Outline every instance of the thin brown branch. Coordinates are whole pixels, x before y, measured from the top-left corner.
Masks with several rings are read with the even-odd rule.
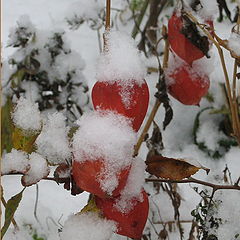
[[[140,136],[138,139],[136,146],[135,144],[134,153],[133,155],[134,157],[138,155],[138,152],[147,134],[152,122],[153,122],[155,116],[161,104],[159,100],[157,98],[155,102],[155,103],[148,119]]]
[[[145,182],[154,182],[173,183],[193,183],[202,185],[210,187],[215,191],[222,189],[236,190],[240,190],[240,186],[238,185],[240,181],[240,177],[234,185],[225,185],[215,184],[197,179],[190,177],[191,178],[180,180],[172,180],[156,178],[147,178],[146,177]],[[55,181],[57,184],[59,181],[63,181],[67,179],[68,178],[58,178],[50,177],[46,177],[41,180]],[[3,176],[10,175],[24,175],[21,173],[10,173]]]
[[[169,221],[157,221],[155,222],[154,220],[153,224],[163,224],[161,225],[172,224],[177,223],[177,220],[173,220]],[[192,220],[180,220],[180,223],[191,223],[194,221]]]
[[[200,180],[193,178],[189,177],[191,178],[180,180],[174,180],[162,179],[158,179],[148,178],[144,180],[147,182],[155,182],[172,183],[193,183],[202,185],[210,187],[215,191],[222,189],[236,190],[240,190],[240,186],[238,185],[223,185],[215,184],[208,182]]]

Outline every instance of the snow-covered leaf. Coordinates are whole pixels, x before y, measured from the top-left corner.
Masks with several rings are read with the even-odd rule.
[[[34,152],[35,153],[30,154],[29,157],[29,162],[30,168],[27,172],[22,178],[21,181],[23,186],[30,186],[39,182],[42,178],[47,177],[50,171],[50,169],[46,160],[40,155]]]

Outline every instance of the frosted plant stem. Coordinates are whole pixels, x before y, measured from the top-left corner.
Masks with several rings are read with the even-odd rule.
[[[234,107],[232,94],[230,82],[227,70],[224,56],[223,51],[219,43],[214,38],[207,29],[205,29],[204,25],[200,24],[197,20],[191,13],[185,12],[186,16],[194,22],[197,26],[201,28],[201,29],[214,44],[216,47],[218,51],[218,53],[220,57],[222,68],[224,73],[225,81],[227,92],[229,103],[230,111],[232,119],[232,123],[233,133],[234,136],[237,140],[240,146],[240,140],[238,136],[238,130],[237,128],[239,120],[238,116],[236,116],[236,112]]]
[[[107,47],[106,34],[110,31],[111,21],[111,0],[106,0],[106,13],[105,28],[105,32],[103,34],[103,40],[104,48],[103,46],[104,52],[107,52],[108,48]]]

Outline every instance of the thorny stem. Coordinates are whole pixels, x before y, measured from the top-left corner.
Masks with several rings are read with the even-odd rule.
[[[172,180],[162,179],[158,179],[148,178],[144,180],[147,182],[155,182],[172,183],[194,183],[210,187],[212,188],[215,193],[218,190],[224,189],[235,190],[240,190],[240,186],[236,184],[232,185],[223,185],[215,184],[208,182],[200,180],[190,177],[191,178],[180,180]]]
[[[138,154],[140,148],[147,134],[152,122],[153,122],[155,116],[161,104],[161,103],[157,98],[155,102],[155,103],[147,121],[141,134],[137,142],[137,143],[134,148],[134,153],[133,155],[135,158]],[[163,69],[164,69],[168,66],[169,48],[169,43],[167,37],[167,31],[165,25],[163,28],[163,33],[165,41],[164,57],[163,62]]]
[[[19,228],[14,218],[14,217],[11,219],[12,223],[13,224],[15,229],[19,230]],[[6,200],[4,198],[2,194],[1,196],[1,200],[4,207],[6,208],[7,204]]]
[[[232,120],[233,134],[237,140],[239,145],[240,145],[240,126],[238,114],[238,109],[236,109],[236,107],[233,102],[233,98],[231,88],[230,82],[228,74],[224,57],[222,48],[221,48],[220,44],[219,44],[205,27],[197,21],[197,20],[191,13],[187,12],[185,12],[185,13],[189,19],[191,19],[195,24],[201,28],[201,29],[214,44],[216,47],[218,51],[220,57],[221,63],[223,69],[225,80],[227,92],[228,97],[229,101],[230,112],[232,117]]]

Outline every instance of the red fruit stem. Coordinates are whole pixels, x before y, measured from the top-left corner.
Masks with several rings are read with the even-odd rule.
[[[240,120],[238,114],[238,108],[237,104],[234,104],[233,96],[232,95],[232,91],[228,74],[224,56],[223,53],[223,51],[219,43],[214,38],[210,33],[205,27],[204,25],[200,24],[197,20],[192,14],[188,12],[184,12],[184,14],[200,28],[214,44],[216,47],[218,51],[218,53],[220,57],[222,68],[224,73],[226,89],[227,89],[227,94],[229,102],[229,106],[232,119],[233,136],[235,137],[238,142],[238,143],[240,147]]]
[[[106,17],[105,30],[108,31],[110,30],[110,18],[111,14],[110,16],[111,12],[111,0],[106,0]]]

